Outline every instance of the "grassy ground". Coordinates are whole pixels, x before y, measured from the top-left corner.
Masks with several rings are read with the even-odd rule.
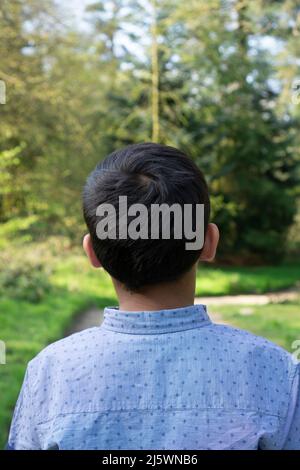
[[[238,305],[212,306],[208,309],[217,314],[223,321],[239,328],[247,330],[257,335],[265,337],[293,353],[293,347],[292,345],[295,340],[300,340],[300,301],[294,301],[277,304],[269,304],[260,306],[250,305]]]
[[[81,255],[69,254],[55,264],[55,268],[50,278],[52,289],[37,302],[17,299],[3,295],[0,301],[0,340],[5,340],[7,351],[6,365],[0,365],[0,449],[4,445],[13,408],[23,377],[27,362],[47,344],[63,336],[67,326],[77,313],[93,305],[100,307],[115,304],[115,295],[108,277],[102,271],[90,269],[87,260]],[[277,268],[233,269],[206,268],[199,270],[197,281],[197,295],[219,295],[250,292],[262,292],[290,286],[300,278],[300,266],[282,266]],[[249,307],[254,310],[250,316],[243,315],[239,307],[218,307],[218,311],[223,315],[226,320],[260,334],[264,335],[289,349],[292,340],[300,337],[300,323],[297,319],[297,304],[289,304],[280,306]]]
[[[287,288],[292,286],[296,283],[300,281],[300,264],[285,265],[275,266],[249,267],[225,267],[219,268],[212,265],[201,266],[197,274],[197,282],[196,291],[197,295],[231,295],[252,293],[257,294],[274,291]]]

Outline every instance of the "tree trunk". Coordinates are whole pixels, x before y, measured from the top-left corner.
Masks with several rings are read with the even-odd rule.
[[[157,4],[156,0],[152,0],[152,14],[151,35],[152,39],[151,48],[151,68],[152,90],[151,96],[152,116],[152,142],[159,142],[159,68],[158,57],[157,24]]]

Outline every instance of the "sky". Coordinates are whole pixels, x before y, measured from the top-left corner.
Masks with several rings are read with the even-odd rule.
[[[85,19],[85,9],[88,5],[93,4],[97,2],[97,0],[61,0],[59,3],[60,8],[62,7],[64,11],[64,23],[75,23],[77,27],[83,31],[90,31],[90,25]],[[143,50],[143,45],[147,39],[145,38],[142,39],[142,34],[140,40],[141,44],[134,43],[127,35],[120,32],[116,39],[116,43],[127,48],[128,51],[142,58],[144,53]]]
[[[62,0],[59,4],[66,12],[66,14],[70,15],[69,18],[70,21],[75,21],[77,25],[81,28],[85,29],[87,27],[85,22],[84,19],[84,11],[87,5],[90,4],[95,3],[96,0]]]
[[[84,19],[85,15],[85,8],[90,4],[96,3],[98,0],[60,0],[59,4],[65,11],[66,19],[65,21],[76,24],[78,28],[84,31],[88,31],[90,27],[89,23]],[[283,45],[277,40],[274,37],[266,36],[258,40],[258,39],[253,40],[252,45],[254,51],[258,47],[268,50],[271,55],[277,54],[282,51]],[[122,36],[121,41],[127,48],[137,55],[142,54],[142,52],[137,44],[133,44],[126,36]]]

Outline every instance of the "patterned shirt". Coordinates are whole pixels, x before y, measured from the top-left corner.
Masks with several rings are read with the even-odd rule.
[[[232,327],[212,323],[203,304],[170,310],[134,312],[120,311],[116,308],[105,308],[103,325],[74,334],[47,347],[29,363],[20,395],[15,410],[8,443],[9,449],[144,449],[148,450],[197,449],[300,449],[300,416],[299,367],[286,351],[264,339]]]

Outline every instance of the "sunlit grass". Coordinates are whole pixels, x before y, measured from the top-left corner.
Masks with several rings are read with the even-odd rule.
[[[226,322],[237,327],[250,331],[257,335],[265,337],[277,344],[292,352],[293,350],[292,345],[295,340],[300,340],[300,299],[297,301],[274,304],[269,304],[260,306],[250,305],[239,305],[211,306],[209,310],[216,313]]]
[[[288,265],[251,267],[211,267],[200,265],[197,274],[196,294],[200,296],[203,295],[216,295],[255,294],[261,294],[267,292],[276,291],[294,286],[300,279],[300,264],[292,264]]]

